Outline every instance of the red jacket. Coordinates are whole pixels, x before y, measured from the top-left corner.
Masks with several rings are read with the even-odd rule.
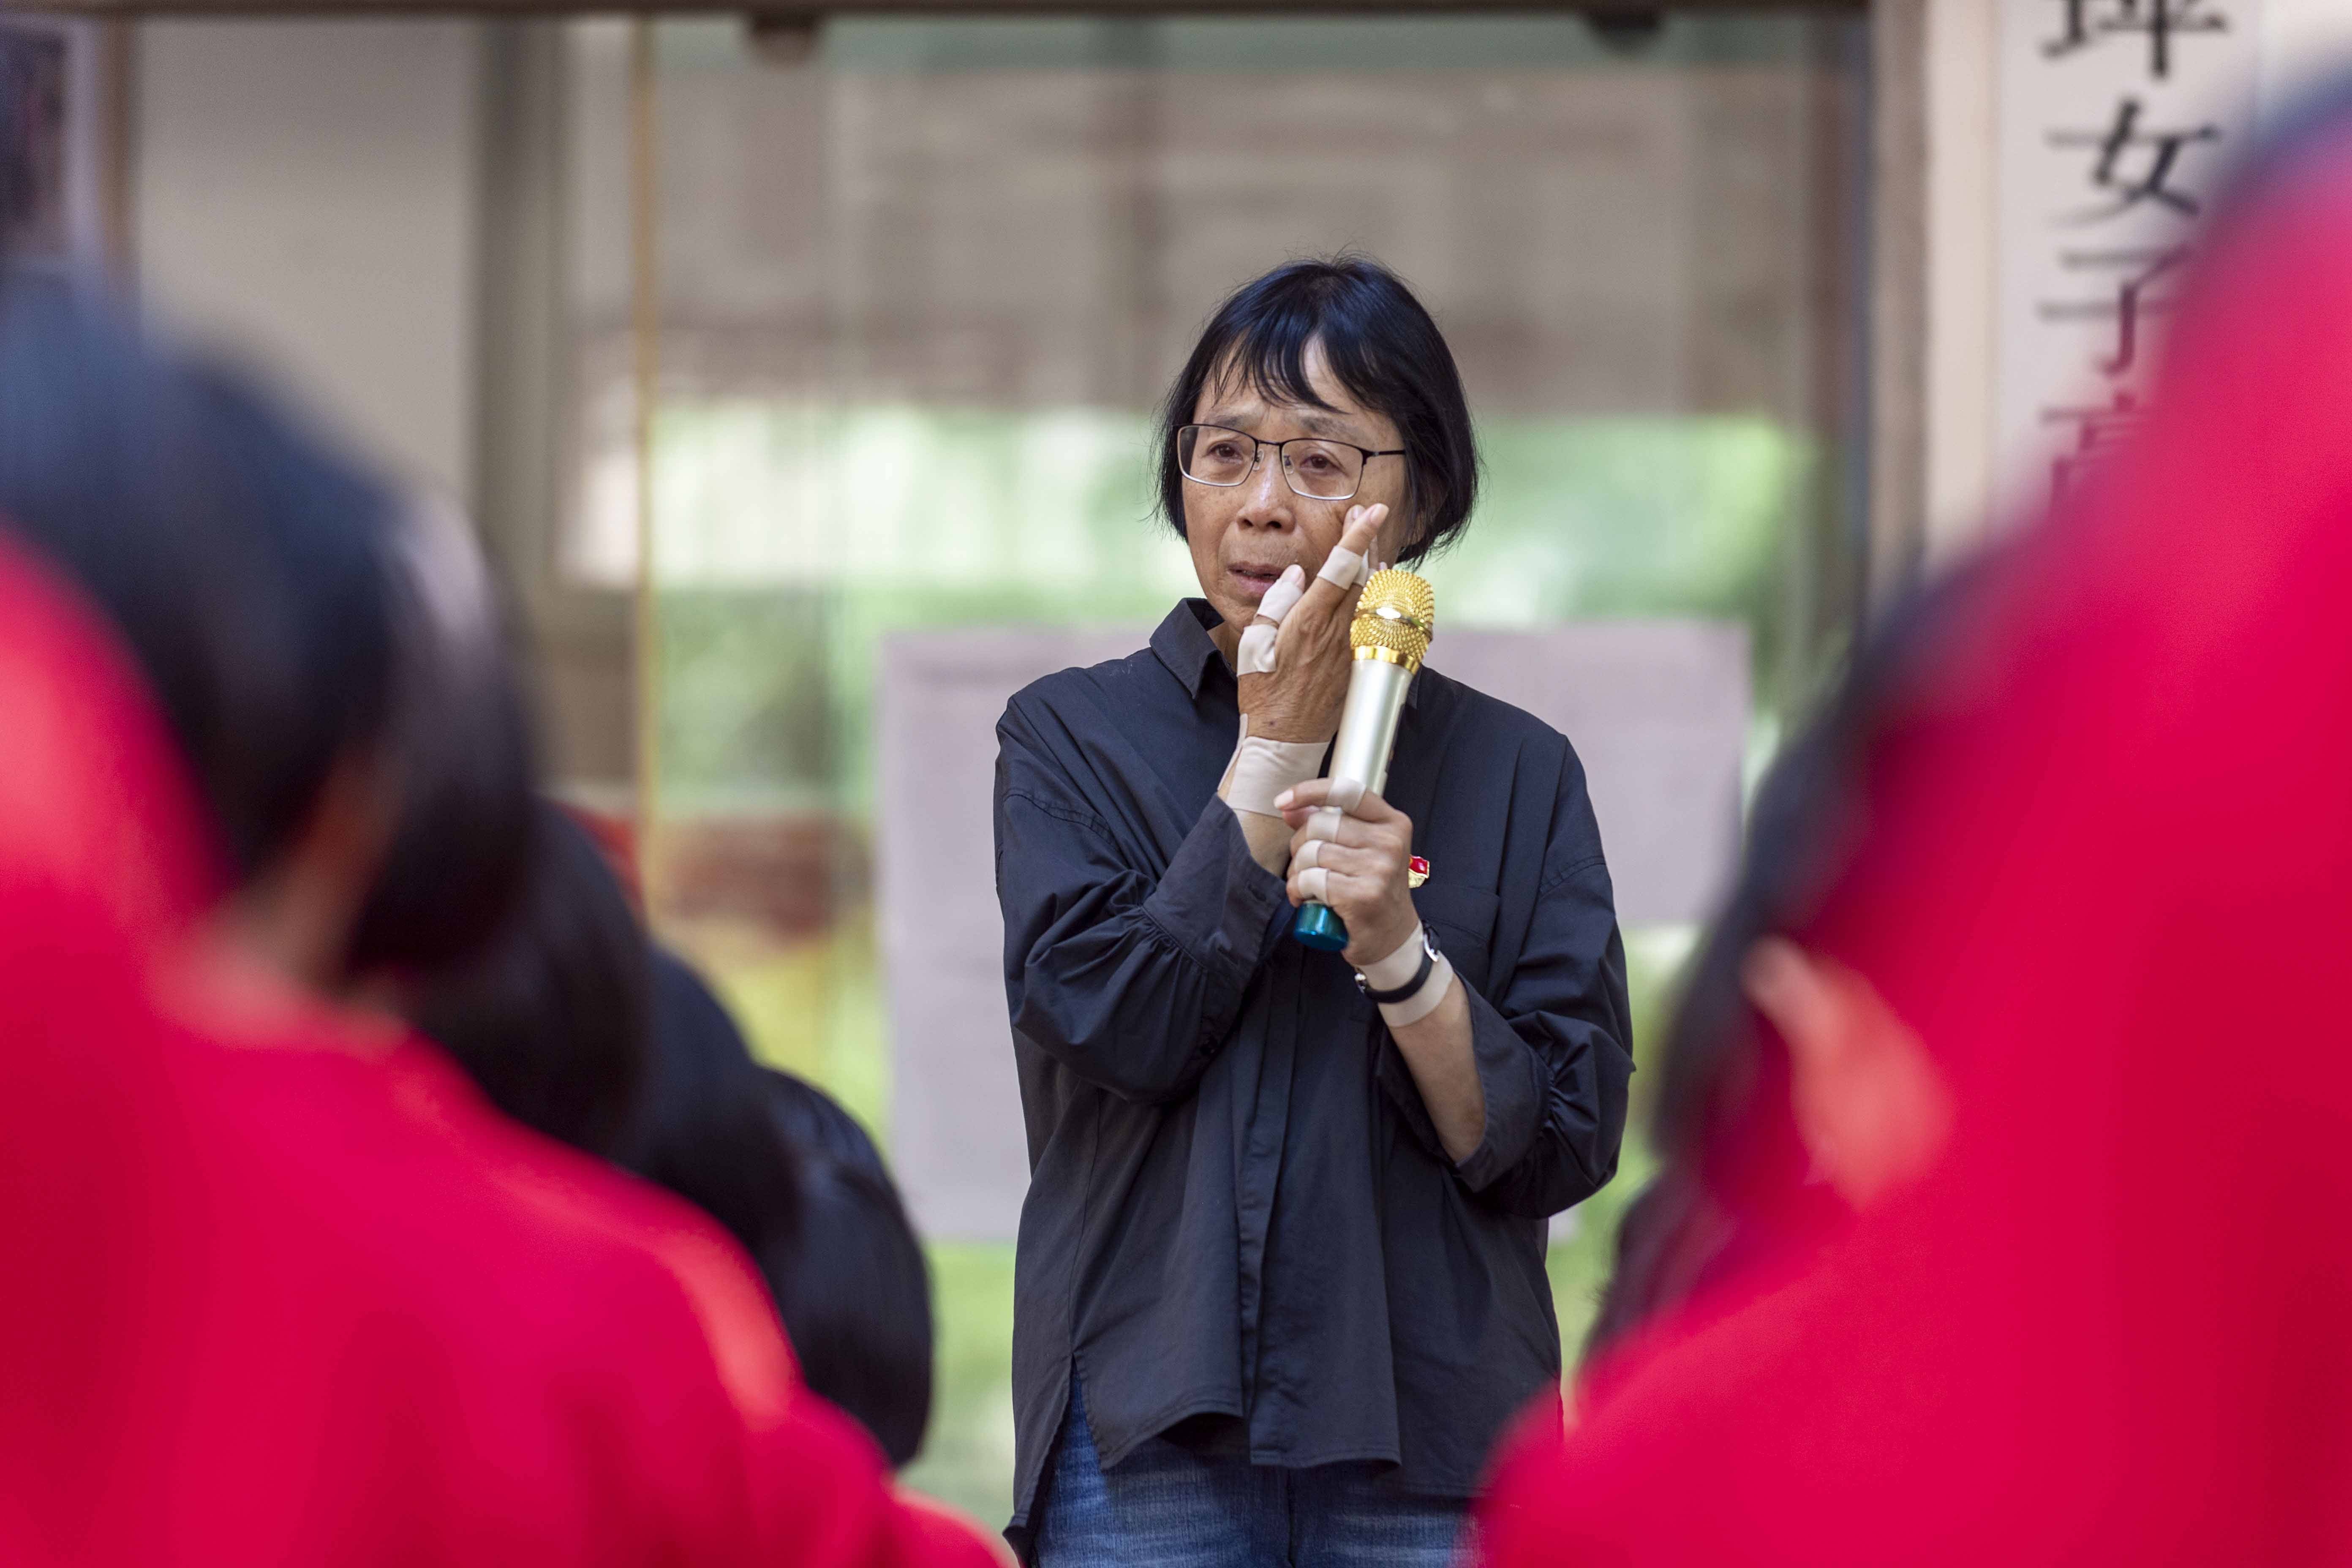
[[[2240,196],[2181,303],[2149,424],[2102,479],[1969,581],[1898,681],[1870,750],[1853,858],[1809,942],[1866,973],[1937,1058],[1958,1108],[1949,1142],[1927,1176],[1853,1220],[1813,1265],[1671,1322],[1613,1364],[1581,1425],[1533,1427],[1505,1457],[1479,1520],[1488,1560],[1500,1564],[2295,1564],[2352,1561],[2352,1026],[2342,978],[2352,970],[2352,126],[2340,115]]]
[[[879,1457],[847,1420],[801,1388],[774,1314],[749,1264],[718,1227],[677,1200],[500,1119],[436,1050],[386,1026],[335,1014],[206,955],[193,931],[222,884],[173,752],[109,638],[1,537],[0,543],[0,1241],[8,1252],[0,1327],[0,1559],[23,1563],[891,1563],[988,1562],[984,1550],[948,1551],[893,1500]]]

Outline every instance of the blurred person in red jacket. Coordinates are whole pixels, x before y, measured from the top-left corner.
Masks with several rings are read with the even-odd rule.
[[[811,1084],[760,1065],[726,1006],[690,965],[668,952],[653,954],[653,1062],[620,1158],[623,1163],[697,1204],[729,1229],[751,1256],[781,1312],[804,1382],[865,1426],[895,1468],[913,1462],[924,1441],[932,1403],[933,1330],[927,1264],[898,1192],[874,1142],[845,1110]]]
[[[399,657],[384,578],[383,493],[226,377],[175,363],[70,304],[20,287],[0,291],[0,706],[9,743],[0,793],[0,1230],[12,1267],[0,1316],[0,1547],[12,1562],[890,1563],[929,1560],[925,1522],[891,1503],[870,1444],[798,1385],[774,1317],[739,1249],[693,1210],[501,1118],[441,1055],[380,1014],[337,1003],[338,984],[398,802],[399,769],[385,749]]]
[[[933,1405],[934,1328],[928,1263],[881,1150],[845,1107],[805,1080],[758,1064],[723,1002],[690,966],[669,952],[654,953],[654,1053],[646,1085],[619,1156],[623,1163],[688,1198],[721,1222],[748,1249],[780,1310],[804,1382],[867,1429],[895,1468],[911,1465],[922,1448]],[[1001,1538],[953,1510],[905,1490],[900,1497],[941,1539],[1010,1564],[1012,1556]]]
[[[1821,718],[1790,742],[1760,783],[1750,808],[1742,871],[1685,976],[1661,1057],[1649,1137],[1660,1168],[1621,1218],[1615,1266],[1584,1348],[1587,1401],[1604,1392],[1612,1352],[1650,1325],[1692,1302],[1714,1302],[1750,1282],[1759,1265],[1786,1270],[1879,1194],[1900,1184],[1939,1152],[1949,1121],[1948,1089],[1919,1040],[1889,1012],[1866,978],[1801,942],[1835,872],[1854,806],[1855,747],[1866,732],[1882,651],[1876,649]]]
[[[1790,939],[1917,1040],[1949,1097],[1940,1139],[1805,1252],[1760,1262],[1606,1356],[1579,1426],[1536,1419],[1502,1459],[1478,1523],[1494,1563],[2301,1563],[2352,1557],[2352,1052],[2337,980],[2351,947],[2352,605],[2352,98],[2317,109],[2258,163],[2221,212],[2189,281],[2146,426],[2110,466],[1947,592],[1880,667],[1856,740],[1856,786],[1819,903]],[[1792,1113],[1785,1101],[1723,1137],[1782,1138]],[[1787,1183],[1738,1194],[1753,1213],[1800,1201]]]
[[[687,963],[651,943],[604,847],[566,811],[543,802],[526,826],[538,848],[519,911],[483,950],[417,991],[409,1016],[508,1116],[578,1148],[604,1154],[684,1198],[721,1225],[746,1248],[780,1311],[803,1384],[865,1427],[895,1468],[912,1460],[929,1416],[933,1345],[925,1259],[877,1151],[845,1111],[808,1086],[758,1066],[725,1006]],[[898,1494],[901,1509],[973,1563],[998,1559],[1003,1549],[973,1525],[909,1492]],[[790,1086],[796,1117],[780,1117],[778,1099]]]

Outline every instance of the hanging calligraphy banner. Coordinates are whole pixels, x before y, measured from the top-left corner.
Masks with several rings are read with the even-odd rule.
[[[2017,500],[2035,505],[2077,482],[2137,422],[2181,271],[2221,177],[2242,153],[2252,133],[2260,0],[2001,0],[1999,163],[1999,374],[1996,404],[1997,471],[2024,487]]]

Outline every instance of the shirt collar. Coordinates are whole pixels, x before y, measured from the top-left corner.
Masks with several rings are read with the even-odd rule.
[[[1221,623],[1221,617],[1204,598],[1187,597],[1175,605],[1152,634],[1150,645],[1155,654],[1186,689],[1189,697],[1196,700],[1212,661],[1223,664],[1223,655],[1212,638],[1211,630]],[[1415,679],[1408,688],[1405,700],[1407,709],[1417,709],[1423,682]]]
[[[1223,658],[1209,633],[1222,619],[1204,598],[1184,598],[1175,605],[1153,633],[1150,642],[1153,651],[1187,690],[1188,696],[1197,700],[1210,662]]]

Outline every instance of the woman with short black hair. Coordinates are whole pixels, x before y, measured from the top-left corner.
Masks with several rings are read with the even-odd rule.
[[[1412,684],[1385,791],[1346,805],[1319,776],[1349,679],[1349,621],[1367,563],[1420,561],[1468,525],[1478,470],[1466,399],[1443,334],[1406,286],[1376,262],[1349,258],[1284,266],[1240,289],[1213,315],[1165,405],[1159,460],[1165,512],[1190,549],[1203,596],[1180,603],[1137,655],[1041,680],[1015,695],[1003,720],[995,812],[1006,983],[1034,1173],[1018,1247],[1014,1372],[1019,1477],[1010,1538],[1045,1563],[1154,1563],[1451,1564],[1462,1511],[1502,1426],[1559,1375],[1559,1344],[1543,1260],[1549,1220],[1613,1174],[1631,1068],[1622,953],[1598,831],[1574,750],[1532,717],[1424,668]],[[1311,898],[1341,915],[1351,944],[1335,956],[1289,940],[1294,906]]]

